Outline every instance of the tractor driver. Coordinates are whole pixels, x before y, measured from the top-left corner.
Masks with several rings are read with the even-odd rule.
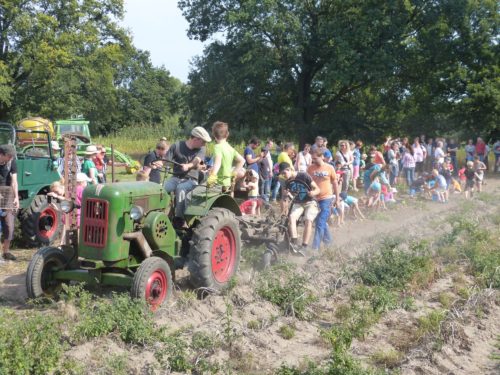
[[[203,163],[205,156],[205,144],[212,141],[209,134],[203,127],[197,126],[191,132],[189,139],[185,141],[178,141],[170,147],[166,155],[166,160],[174,162],[173,169],[173,176],[166,181],[164,187],[166,191],[170,193],[175,191],[175,216],[173,222],[175,227],[181,228],[185,225],[184,216],[186,194],[195,188],[198,184],[200,170],[204,167]]]

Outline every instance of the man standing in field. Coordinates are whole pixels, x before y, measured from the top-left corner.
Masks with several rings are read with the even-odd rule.
[[[17,166],[15,158],[16,152],[12,145],[0,145],[0,185],[5,187],[10,186],[12,190],[11,193],[13,195],[7,194],[6,198],[12,200],[4,203],[14,209],[19,208],[18,186],[17,179]],[[10,243],[13,238],[15,217],[13,209],[7,209],[0,217],[1,228],[3,237],[2,247],[3,253],[3,259],[13,261],[17,259],[10,251]]]
[[[246,164],[248,168],[249,169],[254,170],[258,175],[259,173],[259,162],[260,162],[262,158],[262,154],[258,156],[255,155],[255,150],[259,147],[260,143],[260,140],[256,137],[252,137],[249,142],[248,146],[245,148],[243,157],[244,156]]]
[[[205,155],[205,144],[212,141],[209,134],[203,127],[198,126],[193,129],[188,140],[177,142],[170,147],[166,155],[166,159],[175,163],[173,166],[173,176],[168,179],[165,183],[165,190],[170,193],[175,191],[175,211],[174,224],[178,227],[184,227],[184,215],[186,194],[192,190],[198,185],[199,177],[199,170],[204,163]]]
[[[230,190],[232,183],[232,178],[242,178],[244,174],[243,166],[245,162],[244,158],[226,141],[229,135],[228,124],[224,122],[218,121],[213,124],[212,130],[212,134],[216,143],[213,152],[213,166],[210,171],[207,181],[207,186],[221,185],[224,191]]]
[[[324,148],[316,148],[312,153],[312,164],[308,167],[307,172],[319,188],[319,193],[315,198],[318,203],[319,209],[319,213],[316,219],[316,225],[312,248],[319,251],[321,242],[328,246],[332,241],[332,236],[328,227],[328,219],[331,214],[332,204],[335,198],[337,206],[339,202],[339,189],[337,181],[337,176],[334,167],[325,161],[325,152]]]
[[[147,154],[144,160],[143,170],[149,178],[149,181],[161,184],[161,174],[159,169],[163,166],[163,162],[160,160],[164,159],[168,150],[168,144],[165,140],[160,140],[157,144],[155,150]]]

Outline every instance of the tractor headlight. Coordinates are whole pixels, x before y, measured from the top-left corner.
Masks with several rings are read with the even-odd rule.
[[[144,210],[142,207],[138,206],[132,206],[130,210],[130,217],[135,221],[140,220],[144,215]]]
[[[60,203],[61,210],[65,213],[68,213],[72,211],[74,207],[74,205],[72,201],[64,200]]]

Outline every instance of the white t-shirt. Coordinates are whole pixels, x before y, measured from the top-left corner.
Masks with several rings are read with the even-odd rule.
[[[304,152],[302,151],[298,153],[297,158],[296,164],[296,168],[298,172],[306,172],[309,165],[311,165],[312,159],[311,155],[310,153],[304,154]]]
[[[445,156],[443,151],[442,148],[438,147],[435,149],[434,156],[434,157],[437,163],[443,163],[444,161],[444,156]]]

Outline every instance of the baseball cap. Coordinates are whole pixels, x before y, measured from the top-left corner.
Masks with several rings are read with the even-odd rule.
[[[339,195],[339,197],[343,200],[345,200],[347,197],[347,193],[345,192],[341,192]]]
[[[200,126],[196,126],[191,132],[191,136],[202,139],[203,141],[207,142],[211,142],[211,138],[207,131],[202,127]]]
[[[291,168],[290,164],[286,162],[283,162],[279,164],[279,171],[280,175],[284,170]]]
[[[61,149],[57,141],[51,141],[51,147],[53,150],[57,150],[56,151]]]

